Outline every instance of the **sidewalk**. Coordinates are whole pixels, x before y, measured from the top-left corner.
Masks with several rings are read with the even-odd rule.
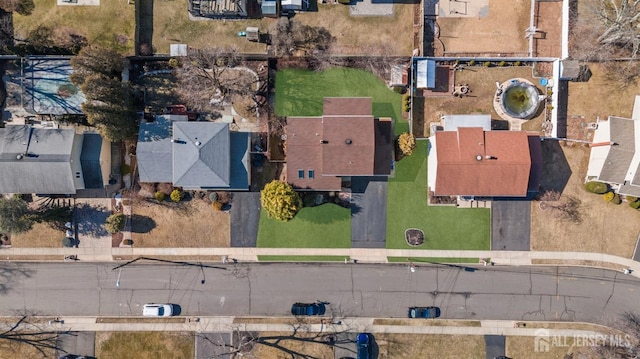
[[[81,248],[0,248],[0,256],[29,256],[31,260],[35,256],[58,256],[77,255],[81,261],[105,261],[105,257],[114,260],[125,258],[131,259],[136,257],[175,256],[225,257],[242,262],[257,262],[260,255],[299,256],[331,256],[344,257],[347,261],[363,263],[388,263],[387,257],[411,258],[413,263],[419,266],[422,258],[440,258],[489,258],[497,265],[536,265],[539,260],[556,261],[545,265],[578,265],[577,261],[586,261],[603,263],[602,267],[619,270],[630,267],[633,271],[631,275],[640,275],[640,262],[629,259],[601,253],[575,252],[523,251],[475,251],[453,250],[417,250],[373,248],[243,248],[236,247],[230,248],[139,248],[135,247]]]
[[[345,318],[336,323],[318,323],[322,317],[309,319],[310,324],[301,323],[308,332],[361,332],[415,334],[481,335],[528,336],[540,336],[540,329],[544,330],[545,335],[554,336],[591,336],[599,334],[609,334],[614,329],[593,325],[589,325],[594,330],[574,329],[544,329],[543,326],[553,326],[556,322],[519,322],[520,327],[513,321],[486,320],[478,321],[460,320],[461,324],[466,322],[469,326],[438,325],[440,320],[432,320],[426,325],[411,325],[411,320],[401,319],[408,321],[407,325],[375,325],[376,318]],[[203,333],[212,332],[248,331],[263,332],[286,332],[292,330],[292,324],[272,323],[235,323],[235,317],[174,317],[166,320],[159,318],[150,323],[148,318],[139,318],[141,323],[97,323],[97,317],[59,317],[62,323],[53,321],[48,317],[33,317],[32,322],[40,320],[40,329],[47,328],[64,331],[190,331]],[[4,317],[0,326],[4,328],[13,323],[13,318]],[[291,317],[273,318],[269,320],[276,320],[289,321]],[[561,325],[576,325],[584,323],[568,323],[562,322]],[[457,322],[454,320],[444,320],[441,322]],[[109,319],[101,317],[101,322]],[[525,327],[529,323],[532,327]],[[175,321],[182,318],[181,322]],[[137,317],[126,318],[133,319]]]

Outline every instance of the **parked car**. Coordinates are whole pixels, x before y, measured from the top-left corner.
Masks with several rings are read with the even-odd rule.
[[[356,340],[357,348],[357,359],[369,359],[370,357],[370,335],[367,333],[359,333],[357,336]]]
[[[440,317],[441,313],[440,308],[432,306],[427,307],[413,307],[409,308],[408,314],[409,318],[425,318],[427,319],[432,318],[436,318]]]
[[[296,303],[292,305],[291,312],[293,315],[300,316],[305,316],[324,315],[326,311],[325,303],[317,302],[315,303]]]
[[[169,304],[160,304],[151,303],[143,305],[143,316],[154,317],[169,317],[173,315],[173,305]]]

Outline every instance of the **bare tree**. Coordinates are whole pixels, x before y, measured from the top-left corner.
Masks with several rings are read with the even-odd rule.
[[[62,350],[58,346],[58,338],[62,335],[74,335],[69,331],[44,330],[38,323],[30,322],[30,316],[26,315],[22,315],[16,322],[12,324],[6,329],[0,333],[0,340],[9,341],[15,343],[25,344],[37,350],[43,357],[47,355],[47,350]]]
[[[335,39],[328,30],[322,27],[312,27],[286,17],[281,17],[272,26],[269,31],[272,51],[275,56],[284,56],[293,55],[297,52],[302,52],[306,55],[316,55],[322,53],[329,53],[332,45]]]
[[[201,338],[222,349],[214,358],[227,357],[235,358],[242,357],[250,357],[252,351],[258,346],[266,346],[275,349],[281,353],[282,357],[294,359],[298,358],[307,359],[319,359],[318,357],[295,348],[290,344],[294,342],[302,344],[314,344],[333,347],[343,347],[347,348],[347,344],[352,342],[343,334],[349,331],[349,326],[331,318],[322,319],[321,331],[314,332],[309,324],[299,321],[291,325],[291,332],[283,335],[268,335],[268,332],[262,333],[250,332],[237,330],[232,333],[231,338],[231,343],[226,342],[220,338],[211,339],[206,337]]]
[[[206,111],[226,102],[234,95],[239,95],[245,97],[254,97],[258,90],[259,79],[254,72],[246,70],[240,70],[236,67],[242,62],[237,49],[208,48],[191,50],[188,56],[176,70],[176,75],[179,86],[177,90],[178,95],[187,105],[195,110]]]
[[[549,210],[556,216],[567,221],[578,224],[582,222],[582,218],[580,212],[581,201],[577,198],[569,195],[561,196],[559,192],[555,191],[544,191],[538,196],[539,204],[539,208],[544,211]]]
[[[624,334],[615,334],[608,337],[613,339],[611,340],[603,340],[603,342],[598,345],[593,347],[593,351],[601,358],[606,359],[636,359],[640,354],[640,343],[637,338],[640,338],[640,315],[632,312],[624,312],[621,316],[620,320]]]

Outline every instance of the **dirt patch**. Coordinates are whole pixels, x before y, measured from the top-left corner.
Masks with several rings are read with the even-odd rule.
[[[619,205],[604,201],[601,196],[586,192],[583,187],[589,156],[589,149],[569,143],[563,147],[553,141],[544,141],[543,146],[543,188],[559,190],[563,196],[572,196],[580,201],[578,209],[582,221],[578,222],[559,219],[553,212],[540,210],[539,201],[531,201],[531,249],[542,251],[580,251],[611,254],[631,259],[638,235],[638,213],[624,203]]]
[[[142,218],[151,218],[155,224],[147,233],[132,233],[133,245],[137,247],[229,247],[230,229],[230,217],[228,213],[221,211],[215,211],[207,201],[194,199],[176,204],[166,201],[162,204],[157,204],[138,197],[133,203],[134,220],[136,215]],[[136,226],[136,222],[132,220],[132,227]]]
[[[444,47],[444,56],[459,56],[464,54],[474,56],[480,56],[488,54],[501,54],[501,56],[528,56],[528,41],[524,36],[524,32],[529,26],[531,0],[489,0],[488,17],[438,17],[437,22],[440,28],[440,39]]]
[[[412,246],[419,246],[423,244],[424,242],[424,233],[422,230],[418,229],[409,229],[405,231],[405,238],[408,244]]]
[[[558,265],[571,265],[587,267],[593,267],[604,268],[622,271],[625,267],[621,265],[617,265],[609,262],[596,261],[588,260],[549,260],[535,259],[530,262],[535,265],[549,265],[553,266]]]

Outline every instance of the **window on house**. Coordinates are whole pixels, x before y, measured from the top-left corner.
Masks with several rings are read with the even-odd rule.
[[[314,177],[314,170],[308,170],[308,177],[309,179],[313,179]]]
[[[300,179],[304,179],[304,170],[298,170],[298,178]]]

